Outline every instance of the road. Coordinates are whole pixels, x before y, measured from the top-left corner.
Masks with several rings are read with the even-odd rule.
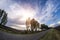
[[[0,31],[0,40],[37,40],[44,36],[48,31],[51,31],[49,30],[41,32],[34,34],[25,34],[27,35],[23,34],[12,34]]]

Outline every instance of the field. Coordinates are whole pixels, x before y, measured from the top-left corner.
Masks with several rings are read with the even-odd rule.
[[[47,34],[40,39],[41,40],[60,40],[60,31],[55,29],[51,29]]]
[[[31,32],[33,31],[21,30],[17,30],[6,26],[0,25],[0,31],[7,32],[8,33],[19,34],[30,34],[34,33],[32,34],[37,33],[41,31],[35,31]]]

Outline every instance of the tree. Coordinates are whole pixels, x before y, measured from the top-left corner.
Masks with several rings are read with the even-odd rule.
[[[38,21],[37,21],[33,18],[31,21],[31,30],[34,31],[34,28],[36,32],[38,27],[39,29],[39,25]]]
[[[3,10],[0,9],[0,24],[5,25],[7,22],[7,13]]]
[[[35,20],[35,30],[36,32],[38,27],[39,29],[39,22]]]
[[[36,23],[34,17],[31,21],[31,31],[34,31],[35,26],[36,28]]]
[[[30,19],[29,17],[26,21],[26,26],[28,32],[30,25]]]
[[[41,24],[41,29],[49,29],[47,25],[43,24]]]

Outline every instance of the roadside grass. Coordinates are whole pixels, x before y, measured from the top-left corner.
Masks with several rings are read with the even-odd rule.
[[[60,31],[59,30],[55,30],[56,32],[55,31],[57,39],[60,40]]]
[[[57,33],[60,35],[60,30],[57,30],[56,28]]]
[[[1,31],[13,34],[33,34],[41,32],[39,31],[33,31],[33,32],[25,30],[24,31],[22,30],[18,30],[11,28],[5,26],[5,27],[0,25],[0,31]]]
[[[58,34],[58,31],[54,29],[51,29],[45,36],[40,39],[41,40],[60,40],[60,34]]]

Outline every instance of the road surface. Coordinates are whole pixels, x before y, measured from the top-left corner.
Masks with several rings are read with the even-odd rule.
[[[0,40],[37,40],[44,36],[48,31],[51,31],[49,30],[41,32],[34,34],[12,34],[0,31]]]

